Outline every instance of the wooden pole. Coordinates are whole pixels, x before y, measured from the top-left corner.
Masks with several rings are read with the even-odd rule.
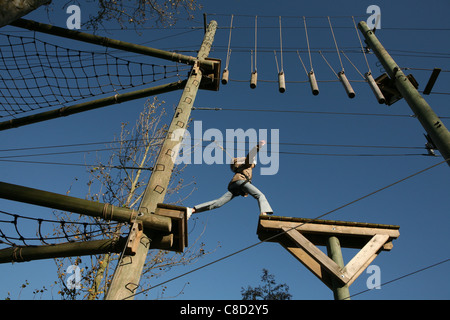
[[[345,266],[342,254],[340,243],[338,238],[334,236],[328,238],[327,245],[328,256],[341,268],[344,268]],[[332,278],[332,283],[334,296],[335,300],[350,300],[349,288],[347,284],[343,284],[339,282]]]
[[[27,29],[53,35],[94,44],[141,54],[171,61],[192,65],[198,60],[194,57],[193,57],[177,53],[144,46],[118,40],[112,39],[83,32],[77,31],[41,23],[30,20],[23,19],[19,19],[9,24],[13,26]],[[202,67],[213,70],[215,62],[203,60],[201,62]]]
[[[379,41],[374,32],[367,26],[366,22],[361,21],[358,26],[365,38],[368,45],[373,51],[383,66],[389,76],[394,82],[396,87],[408,104],[440,152],[442,156],[450,166],[450,133],[441,120],[435,113],[427,102],[420,94]]]
[[[102,218],[105,220],[112,220],[122,222],[127,222],[142,221],[145,228],[167,233],[171,232],[172,225],[170,218],[153,214],[151,215],[145,215],[141,214],[137,211],[126,208],[114,206],[112,205],[73,197],[27,187],[1,182],[0,183],[0,198],[32,204],[51,208],[66,211]]]
[[[16,246],[0,250],[0,263],[17,262],[22,262],[34,260],[69,257],[74,256],[92,255],[113,252],[118,253],[122,251],[126,243],[126,238],[118,238],[116,239],[106,239],[89,241],[75,242],[70,242],[58,244],[35,246]]]
[[[164,142],[161,148],[148,184],[142,198],[139,211],[145,214],[150,214],[156,211],[157,203],[163,203],[169,183],[177,154],[175,154],[176,146],[181,142],[188,123],[193,104],[201,82],[203,73],[200,67],[199,63],[195,63],[190,74],[174,115]],[[151,235],[146,236],[144,235],[141,240],[135,256],[131,257],[126,255],[122,255],[116,268],[113,279],[105,299],[112,300],[133,299],[133,295],[139,286],[140,279],[142,272],[151,244]],[[206,59],[209,54],[217,27],[217,21],[211,21],[204,36],[202,44],[197,56],[198,62]],[[177,130],[177,137],[172,136],[175,130]]]
[[[26,1],[20,0],[0,0],[0,28],[23,16],[43,5],[49,4],[52,0],[30,0]]]
[[[126,93],[116,95],[74,105],[60,108],[57,109],[19,118],[8,120],[9,121],[0,122],[0,131],[39,122],[70,115],[107,106],[121,103],[150,96],[182,89],[183,89],[187,81],[178,81],[176,82],[157,86]]]

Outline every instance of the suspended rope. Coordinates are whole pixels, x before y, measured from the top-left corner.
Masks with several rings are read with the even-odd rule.
[[[231,18],[228,43],[227,53],[226,60],[225,68],[222,75],[222,84],[226,84],[228,83],[229,75],[229,64],[231,53],[231,38],[233,22],[234,15],[232,13]]]
[[[357,72],[358,73],[359,73],[362,78],[365,79],[364,75],[361,72],[357,67],[350,59],[345,53],[345,52],[341,50],[342,55],[346,58],[348,62],[352,65]]]
[[[279,16],[279,25],[280,43],[280,56],[281,70],[282,74],[284,72],[283,63],[283,51],[282,34],[282,29],[281,16]]]
[[[337,74],[338,78],[341,82],[345,89],[349,98],[353,98],[355,97],[355,93],[352,87],[345,74],[344,66],[342,60],[333,28],[332,26],[330,17],[328,15],[328,20],[333,39],[335,44],[336,50],[340,63],[341,67],[341,71]]]
[[[361,51],[363,54],[368,70],[368,72],[371,72],[371,69],[367,58],[366,51],[364,48],[360,35],[358,31],[357,26],[353,15],[352,18],[352,19],[357,36],[360,44],[361,50]]]
[[[257,16],[255,16],[255,27],[254,38],[255,36],[254,45],[254,53],[252,50],[251,55],[252,59],[251,64],[252,64],[251,69],[251,74],[250,87],[253,89],[255,89],[257,85]],[[253,56],[253,52],[254,54],[254,59]]]
[[[328,15],[328,20],[330,28],[335,45],[337,53],[341,66],[341,71],[344,71],[344,68],[342,60],[340,54],[336,39],[331,22],[330,18]]]
[[[274,50],[276,63],[277,65],[278,78],[279,92],[283,94],[286,90],[285,76],[284,72],[283,61],[283,52],[282,35],[282,31],[281,16],[279,16],[279,23],[280,43],[280,57],[281,71],[280,68],[279,69],[276,53]]]
[[[354,17],[352,15],[352,19],[355,30],[361,47],[361,51],[364,57],[367,67],[368,71],[366,72],[364,77],[367,81],[371,88],[379,104],[383,104],[387,101],[386,100],[382,92],[376,83],[372,75],[372,72],[367,58],[366,51],[366,50],[363,45]]]
[[[313,71],[312,58],[310,47],[309,38],[307,29],[306,18],[307,17],[303,16],[304,25],[306,38],[307,43],[307,47],[309,56],[310,64],[310,70]]]
[[[254,38],[255,38],[254,44],[255,42],[254,49],[254,66],[252,71],[257,72],[257,16],[255,16],[255,34]]]
[[[307,44],[308,53],[310,62],[310,70],[308,73],[298,51],[297,52],[301,62],[308,76],[310,83],[311,88],[313,95],[317,95],[319,94],[319,90],[315,74],[312,63],[312,57],[310,47],[309,38],[307,28],[306,19],[303,15],[303,19],[304,25]]]

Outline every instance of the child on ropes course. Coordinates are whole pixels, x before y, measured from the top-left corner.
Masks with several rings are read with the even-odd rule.
[[[237,196],[248,196],[249,194],[258,201],[258,203],[261,215],[272,214],[274,213],[264,194],[251,183],[252,177],[252,170],[256,164],[255,158],[257,153],[266,143],[263,139],[249,153],[246,157],[237,158],[233,158],[230,166],[231,170],[235,173],[228,185],[228,191],[223,195],[220,198],[197,205],[192,208],[187,208],[187,216],[188,220],[192,214],[219,208],[230,201]]]

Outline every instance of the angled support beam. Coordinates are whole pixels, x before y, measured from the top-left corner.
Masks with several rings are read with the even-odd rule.
[[[337,280],[343,284],[348,283],[350,279],[341,269],[337,264],[299,232],[297,230],[284,227],[281,229],[305,252],[313,259],[323,268]]]
[[[345,267],[343,271],[347,278],[350,279],[346,284],[351,285],[359,276],[371,263],[377,256],[382,249],[382,248],[388,240],[389,236],[385,234],[375,234],[372,238],[352,259]]]
[[[441,71],[441,69],[439,68],[434,68],[431,75],[429,80],[423,92],[423,94],[428,95],[430,94]]]

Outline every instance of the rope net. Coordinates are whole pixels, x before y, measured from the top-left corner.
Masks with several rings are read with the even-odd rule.
[[[11,213],[0,210],[0,249],[4,249],[8,247],[27,246],[55,244],[63,242],[76,242],[107,238],[117,234],[118,223],[93,222],[93,220],[75,221],[55,220],[47,219],[33,218]]]
[[[189,71],[183,64],[184,69],[180,69],[178,65],[161,65],[134,61],[114,55],[106,51],[83,51],[65,47],[37,39],[36,35],[30,36],[22,36],[0,33],[0,118],[9,117],[45,108],[58,107],[84,99],[110,93],[116,93],[122,90],[141,86],[165,79],[176,77],[180,78],[180,72]]]

